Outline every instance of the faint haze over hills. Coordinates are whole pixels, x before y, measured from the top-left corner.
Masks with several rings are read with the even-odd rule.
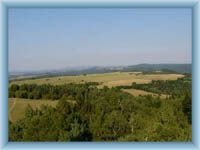
[[[9,80],[12,80],[26,78],[46,77],[55,76],[75,75],[77,75],[96,74],[101,73],[120,72],[135,72],[152,73],[156,73],[156,71],[159,71],[163,73],[182,73],[180,74],[187,73],[192,73],[192,65],[190,64],[137,64],[139,65],[121,66],[101,66],[81,67],[69,68],[53,70],[33,71],[24,71],[18,72],[20,71],[13,72],[9,72]]]
[[[143,63],[158,64],[191,64],[192,39],[191,36],[191,16],[192,12],[190,8],[180,8],[132,9],[79,9],[71,9],[67,8],[57,9],[38,9],[32,8],[28,9],[18,8],[10,8],[8,18],[8,27],[9,37],[8,41],[9,53],[9,71],[46,71],[66,68],[100,66],[123,66],[134,65]]]

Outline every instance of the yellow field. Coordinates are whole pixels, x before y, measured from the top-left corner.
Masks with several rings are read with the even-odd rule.
[[[146,95],[159,96],[159,95],[155,93],[149,92],[143,90],[133,89],[123,89],[122,91],[126,92],[133,95],[134,96]],[[168,96],[164,94],[161,94],[160,96],[161,98],[165,98]]]
[[[130,85],[133,83],[131,82],[142,83],[147,83],[152,81],[153,80],[175,80],[178,78],[184,77],[184,75],[178,74],[143,74],[139,72],[114,72],[112,73],[92,74],[85,75],[71,76],[64,76],[47,78],[35,79],[29,79],[22,81],[16,81],[11,83],[11,84],[15,83],[16,84],[25,84],[23,83],[32,84],[49,84],[56,85],[70,83],[75,83],[94,82],[98,82],[102,85],[104,85],[110,87],[124,85]]]
[[[26,108],[27,108],[28,104],[34,109],[39,108],[40,108],[41,105],[46,105],[50,106],[55,107],[58,101],[46,100],[35,100],[25,99],[13,98],[9,98],[9,120],[13,122],[14,122],[24,117]]]

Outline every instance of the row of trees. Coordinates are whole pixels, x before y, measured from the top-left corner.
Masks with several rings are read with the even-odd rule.
[[[46,99],[57,100],[63,97],[67,97],[70,99],[85,99],[87,95],[85,94],[90,90],[92,90],[99,84],[95,82],[89,82],[85,84],[73,84],[55,85],[45,84],[41,85],[33,84],[21,84],[23,85],[12,84],[9,88],[9,97],[12,98],[16,98],[35,99]]]
[[[131,89],[131,88],[143,90],[159,94],[165,94],[177,97],[180,97],[186,93],[191,94],[191,87],[192,89],[191,81],[191,77],[186,77],[182,78],[178,78],[177,80],[152,80],[152,83],[138,84],[134,82],[131,86],[121,86],[117,87],[120,89],[124,88],[125,89]]]
[[[56,95],[59,100],[56,108],[48,106],[43,106],[39,109],[33,110],[29,105],[26,110],[25,117],[15,123],[9,122],[9,141],[191,141],[191,121],[191,102],[191,95],[185,94],[179,97],[171,97],[166,100],[160,99],[159,97],[145,96],[141,96],[135,97],[129,94],[123,92],[118,88],[109,88],[105,87],[102,89],[98,89],[94,84],[90,84],[72,84],[55,86],[49,85],[23,85],[19,86],[13,85],[8,89],[16,94],[19,91],[24,90],[28,94],[38,90],[42,93],[41,99],[44,95],[49,94]],[[75,104],[68,101],[69,99],[75,99]]]

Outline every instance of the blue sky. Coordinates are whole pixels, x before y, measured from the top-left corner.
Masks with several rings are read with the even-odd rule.
[[[169,9],[165,8],[145,9],[138,8],[122,9],[101,9],[96,8],[90,9],[77,9],[73,8],[51,9],[10,8],[8,17],[9,51],[9,71],[29,71],[44,70],[59,69],[76,66],[100,66],[123,65],[132,65],[142,63],[191,63],[191,42],[192,38],[191,19],[191,9],[187,8],[174,8]]]

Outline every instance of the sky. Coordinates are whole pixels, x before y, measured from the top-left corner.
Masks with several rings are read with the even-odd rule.
[[[191,63],[192,41],[192,12],[190,8],[125,8],[123,9],[115,8],[49,8],[9,8],[8,23],[8,40],[9,62],[9,71],[35,71],[59,69],[70,67],[85,66],[121,66],[138,64],[143,63],[149,63],[153,64],[160,63]]]

